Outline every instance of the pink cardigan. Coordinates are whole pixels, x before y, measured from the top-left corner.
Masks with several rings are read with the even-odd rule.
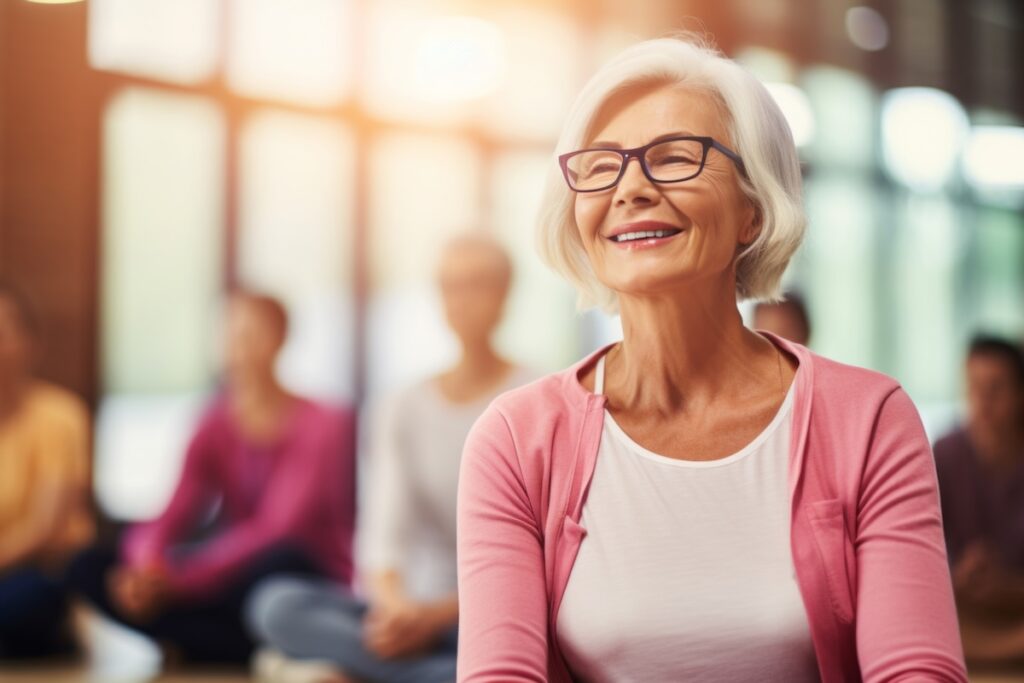
[[[894,380],[878,373],[833,362],[769,334],[772,341],[798,359],[789,471],[792,511],[791,550],[823,683],[854,681],[967,681],[942,532],[934,462],[920,419],[908,396]],[[585,529],[579,524],[602,433],[605,398],[589,393],[578,381],[579,371],[600,356],[601,350],[571,368],[500,396],[478,421],[467,440],[462,463],[458,505],[458,561],[460,606],[458,674],[459,682],[571,681],[554,636],[558,611]]]

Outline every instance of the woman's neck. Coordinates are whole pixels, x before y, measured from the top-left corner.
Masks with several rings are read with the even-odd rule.
[[[231,384],[228,393],[228,400],[231,411],[247,435],[258,440],[273,438],[279,431],[289,410],[296,399],[281,386],[273,376],[267,377],[250,377],[238,380]]]
[[[462,353],[457,364],[437,378],[438,386],[446,399],[455,403],[469,403],[489,394],[508,374],[511,364],[500,356],[488,341],[463,342]]]
[[[773,344],[744,327],[736,303],[734,290],[730,287],[663,297],[621,297],[620,302],[624,339],[610,354],[607,364],[614,368],[614,373],[606,385],[613,389],[616,400],[640,410],[648,410],[667,415],[677,413],[686,404],[691,407],[706,405],[720,397],[731,395],[775,379],[772,369],[780,362]]]

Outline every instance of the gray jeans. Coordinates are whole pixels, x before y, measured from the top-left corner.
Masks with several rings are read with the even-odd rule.
[[[453,628],[440,641],[434,651],[421,657],[408,659],[381,659],[363,646],[363,621],[367,606],[333,582],[284,576],[269,578],[258,585],[250,596],[246,609],[246,620],[254,636],[264,644],[296,659],[315,659],[333,662],[344,673],[365,681],[375,683],[450,683],[455,681],[457,629]]]

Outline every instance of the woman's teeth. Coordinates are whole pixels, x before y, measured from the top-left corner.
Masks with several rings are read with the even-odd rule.
[[[668,237],[679,233],[681,230],[668,229],[670,230],[639,231],[620,234],[613,237],[612,240],[619,243],[643,239]]]

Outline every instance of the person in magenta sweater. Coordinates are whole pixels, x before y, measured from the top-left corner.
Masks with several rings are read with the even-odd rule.
[[[268,575],[285,572],[327,577],[347,586],[353,575],[352,543],[354,520],[353,414],[349,409],[329,408],[289,393],[275,377],[275,362],[286,335],[287,319],[284,307],[271,297],[241,291],[232,296],[227,314],[225,388],[209,405],[188,448],[181,477],[168,506],[156,520],[129,528],[118,551],[94,546],[75,560],[69,574],[71,584],[102,611],[178,650],[185,659],[207,662],[245,662],[254,646],[243,624],[242,607],[251,587]]]
[[[741,67],[693,39],[661,39],[638,44],[611,61],[584,87],[563,130],[540,214],[539,241],[543,257],[577,286],[583,303],[621,314],[623,338],[564,371],[498,397],[473,428],[464,447],[458,497],[459,636],[457,678],[461,682],[616,681],[967,681],[944,545],[934,462],[919,416],[900,384],[884,375],[828,360],[777,336],[744,328],[737,305],[739,299],[778,300],[781,277],[804,232],[799,161],[786,120],[766,89]]]

